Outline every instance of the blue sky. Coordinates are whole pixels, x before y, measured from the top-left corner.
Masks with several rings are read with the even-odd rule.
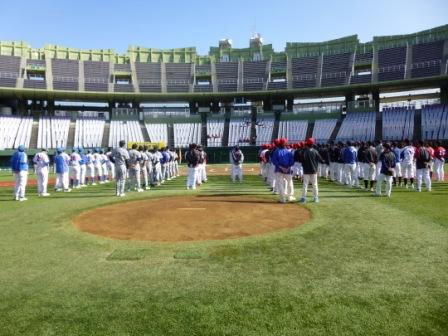
[[[113,49],[119,54],[125,53],[129,45],[165,49],[195,46],[199,54],[206,55],[210,46],[217,46],[220,38],[232,38],[234,48],[247,48],[250,36],[255,32],[259,32],[263,37],[266,45],[272,43],[275,51],[283,51],[287,42],[317,42],[357,34],[363,42],[370,41],[373,36],[407,34],[441,25],[448,24],[448,0],[381,0],[369,1],[337,0],[329,1],[271,0],[248,1],[226,0],[222,1],[208,0],[187,1],[173,0],[169,1],[137,0],[120,1],[112,0],[55,0],[21,1],[1,1],[0,40],[7,41],[25,41],[35,48],[40,48],[47,44],[52,44],[81,49]]]

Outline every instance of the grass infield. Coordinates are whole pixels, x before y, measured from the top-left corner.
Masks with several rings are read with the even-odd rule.
[[[113,184],[91,187],[65,194],[54,193],[48,198],[37,198],[35,187],[28,189],[28,202],[14,202],[10,188],[0,188],[0,335],[280,335],[448,335],[448,183],[434,183],[432,193],[395,188],[390,199],[373,197],[368,193],[320,181],[320,204],[307,203],[313,215],[309,222],[295,228],[257,236],[232,240],[176,243],[121,241],[104,238],[80,232],[72,225],[71,218],[81,211],[112,203],[155,197],[190,194],[209,195],[219,194],[254,195],[276,202],[277,198],[268,193],[259,176],[246,176],[243,184],[231,184],[227,176],[210,176],[209,182],[194,192],[185,190],[185,177],[169,181],[162,187],[142,193],[129,193],[125,201],[113,196]],[[10,175],[1,173],[0,180],[12,180]],[[296,184],[296,196],[301,185]]]

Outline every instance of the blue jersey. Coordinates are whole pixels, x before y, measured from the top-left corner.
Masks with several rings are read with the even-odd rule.
[[[395,156],[395,162],[397,163],[401,162],[402,158],[401,160],[401,152],[400,148],[396,147],[393,150],[393,152]]]
[[[286,149],[282,148],[274,151],[271,157],[271,161],[273,165],[274,163],[275,168],[275,172],[279,172],[287,174],[291,174],[292,172],[291,168],[294,164],[294,156],[292,152]]]
[[[27,156],[24,152],[18,151],[13,154],[13,155],[11,159],[11,169],[15,172],[24,171],[28,171],[28,160]]]
[[[352,146],[348,147],[346,147],[343,151],[343,162],[346,164],[352,164],[356,163],[357,159],[357,153],[356,149]]]
[[[68,172],[69,166],[68,164],[70,159],[68,155],[64,153],[59,153],[61,154],[57,154],[54,158],[54,160],[56,168],[56,173],[58,173],[59,174]]]

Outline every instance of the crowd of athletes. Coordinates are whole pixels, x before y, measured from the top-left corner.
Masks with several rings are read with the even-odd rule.
[[[126,191],[142,192],[155,186],[159,186],[168,180],[179,176],[179,157],[176,152],[165,147],[160,150],[156,147],[150,150],[147,146],[139,146],[135,143],[130,150],[126,149],[126,142],[121,140],[119,148],[105,150],[101,149],[85,150],[81,148],[73,148],[68,154],[64,148],[57,148],[54,154],[53,162],[50,161],[46,148],[36,153],[32,160],[37,178],[37,188],[38,196],[46,197],[51,195],[48,191],[48,179],[51,163],[56,176],[54,187],[55,192],[67,192],[92,185],[108,183],[112,180],[117,180],[116,196],[123,197]],[[14,199],[18,201],[27,201],[25,196],[28,174],[28,158],[24,146],[20,146],[11,159],[11,167],[15,178]]]
[[[374,196],[381,196],[383,182],[385,182],[385,195],[391,197],[392,186],[407,188],[421,192],[423,183],[427,191],[431,191],[433,177],[438,181],[444,181],[444,167],[446,156],[446,149],[438,142],[431,143],[422,141],[412,142],[408,140],[393,142],[354,142],[350,141],[324,144],[316,144],[314,139],[310,138],[305,141],[289,144],[287,139],[276,139],[270,144],[263,144],[259,152],[260,166],[260,172],[272,192],[280,195],[279,202],[295,201],[293,179],[299,179],[303,181],[302,194],[299,201],[305,204],[308,185],[311,184],[313,188],[313,200],[319,203],[317,177],[322,178],[350,188],[359,188],[372,192]]]

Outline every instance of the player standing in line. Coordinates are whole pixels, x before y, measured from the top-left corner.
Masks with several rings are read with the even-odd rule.
[[[139,146],[138,149],[139,152],[141,156],[140,167],[141,165],[141,171],[143,178],[144,188],[145,190],[149,190],[150,189],[148,176],[147,163],[149,159],[143,146]]]
[[[109,164],[108,162],[108,158],[104,151],[101,148],[99,152],[101,164],[102,177],[102,181],[105,183],[108,183],[109,181],[109,173],[108,168]]]
[[[397,185],[397,180],[398,182],[398,186],[401,186],[402,180],[401,161],[402,161],[401,156],[401,145],[394,142],[392,142],[392,150],[395,156],[396,163],[393,178],[393,186],[396,187]]]
[[[172,151],[174,159],[173,164],[173,176],[178,177],[180,176],[179,169],[179,161],[180,157],[178,153],[177,153],[175,149]]]
[[[244,161],[244,155],[238,145],[236,145],[230,152],[230,163],[232,164],[231,169],[231,176],[232,182],[236,182],[237,177],[240,183],[241,182],[243,181],[243,176],[242,165]]]
[[[71,172],[70,177],[70,184],[72,188],[76,188],[76,189],[80,188],[80,181],[81,169],[80,164],[81,158],[79,154],[78,153],[76,148],[73,148],[72,152],[70,156],[70,168]]]
[[[93,162],[95,170],[95,173],[99,184],[103,184],[104,182],[102,179],[103,174],[102,169],[102,157],[99,149],[95,149],[94,151],[93,158]]]
[[[441,144],[440,142],[436,142],[435,145],[436,147],[434,153],[434,166],[436,173],[436,180],[439,181],[444,181],[444,166],[445,162],[446,150]]]
[[[186,189],[196,189],[197,181],[197,169],[199,162],[199,153],[197,149],[197,145],[193,143],[189,145],[189,149],[188,150],[185,154],[185,158],[187,163],[188,168],[188,172]]]
[[[56,173],[56,179],[55,190],[58,192],[62,191],[66,192],[70,192],[71,190],[69,187],[69,170],[70,156],[64,152],[64,148],[58,148],[57,153],[54,158],[55,167]]]
[[[376,164],[378,161],[377,152],[372,142],[368,141],[366,147],[364,154],[365,165],[364,166],[364,185],[366,190],[374,191],[374,185],[376,178]],[[370,186],[368,185],[370,181]]]
[[[345,182],[350,188],[354,187],[359,187],[359,183],[358,178],[356,173],[357,151],[351,141],[347,141],[347,145],[344,149],[342,155],[343,155],[344,167]]]
[[[396,159],[394,154],[389,143],[384,143],[382,146],[383,150],[380,155],[379,160],[381,163],[380,173],[377,177],[376,191],[373,196],[381,196],[382,183],[384,180],[386,184],[385,191],[387,197],[391,197],[393,175],[395,171]]]
[[[110,176],[110,179],[113,180],[115,179],[115,167],[114,163],[110,160],[110,158],[112,154],[112,148],[109,147],[106,153],[105,154],[107,158],[107,168],[109,172]]]
[[[87,162],[87,158],[84,152],[83,148],[79,147],[78,150],[78,152],[81,158],[80,163],[80,187],[86,187],[86,180]]]
[[[293,153],[289,150],[285,148],[287,143],[287,139],[279,139],[278,143],[278,147],[271,157],[271,161],[275,167],[276,180],[276,184],[278,189],[279,197],[279,202],[284,203],[295,200],[293,196],[294,192],[292,184],[292,167],[294,164],[294,157]]]
[[[421,193],[422,180],[424,180],[427,191],[431,191],[430,165],[431,158],[430,153],[428,149],[425,145],[423,141],[419,141],[417,144],[417,149],[415,154],[416,162],[416,167],[417,171],[416,174],[417,180],[416,191]]]
[[[207,162],[207,155],[202,146],[203,145],[199,145],[198,147],[199,155],[199,172],[198,181],[199,183],[203,183],[207,182],[206,164]]]
[[[410,183],[410,187],[413,188],[414,186],[414,182],[415,172],[414,165],[415,147],[411,145],[410,141],[407,138],[404,142],[405,146],[402,151],[401,153],[402,161],[402,172],[404,184],[405,188],[408,188],[408,179]]]
[[[33,161],[34,162],[37,176],[37,186],[38,196],[46,197],[51,195],[47,191],[49,170],[48,172],[49,162],[49,158],[47,154],[47,150],[42,148],[41,152],[35,154]]]
[[[137,150],[137,144],[133,143],[131,150],[129,152],[129,184],[128,189],[129,191],[134,189],[138,192],[142,192],[144,191],[141,187],[141,165],[140,167],[141,156],[139,152]]]
[[[114,149],[113,150],[110,157],[115,166],[114,168],[115,172],[116,184],[116,197],[125,197],[125,188],[127,173],[127,167],[129,163],[130,157],[128,152],[125,147],[126,143],[123,139],[119,143],[119,147]]]
[[[25,145],[19,145],[18,149],[13,155],[11,159],[11,169],[13,173],[15,179],[14,196],[15,201],[27,201],[27,198],[25,196],[27,182],[28,172],[28,158],[25,152]]]
[[[317,178],[318,164],[323,162],[323,161],[318,152],[314,147],[315,142],[314,138],[310,138],[306,140],[306,146],[301,153],[300,158],[300,162],[302,162],[303,171],[304,173],[303,178],[302,195],[299,202],[303,204],[306,203],[306,199],[308,187],[309,183],[311,183],[313,190],[313,196],[314,202],[319,203],[318,190],[318,182]]]
[[[92,153],[92,150],[88,150],[87,152],[86,159],[86,165],[87,171],[86,169],[87,179],[87,183],[88,185],[89,176],[91,185],[96,185],[95,178],[95,174],[94,157]]]
[[[161,153],[158,149],[158,147],[154,147],[153,152],[153,157],[154,177],[154,185],[160,186],[162,179],[163,181],[162,170],[161,161],[163,157]]]

